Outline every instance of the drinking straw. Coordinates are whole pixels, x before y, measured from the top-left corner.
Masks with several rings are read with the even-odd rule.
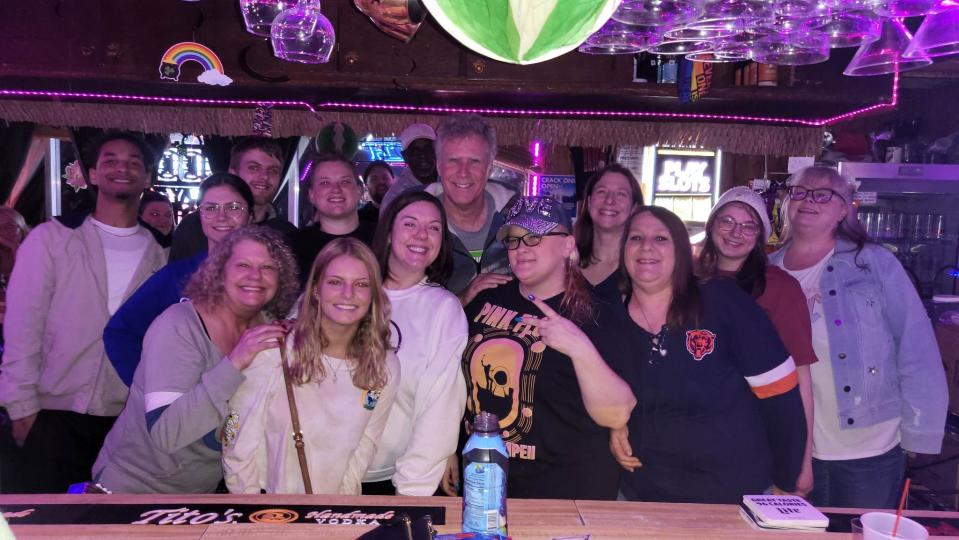
[[[891,534],[894,539],[897,535],[897,531],[899,523],[903,513],[908,494],[911,479],[907,478],[904,485],[902,494],[893,528]]]

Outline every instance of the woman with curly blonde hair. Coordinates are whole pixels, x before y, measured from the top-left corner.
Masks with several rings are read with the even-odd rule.
[[[269,320],[287,312],[296,296],[296,261],[278,233],[263,227],[250,226],[235,230],[223,239],[188,282],[184,293],[192,299],[170,306],[152,323],[145,337],[142,358],[135,371],[126,406],[109,433],[93,469],[94,480],[113,492],[140,493],[213,493],[222,476],[220,427],[227,417],[228,401],[247,376],[253,359],[263,350],[276,349],[286,332],[285,327]]]
[[[199,307],[211,310],[216,310],[236,300],[228,293],[230,285],[224,276],[237,244],[247,240],[259,243],[268,252],[270,259],[274,262],[272,270],[280,277],[275,294],[261,309],[271,319],[283,319],[296,301],[299,290],[298,268],[294,265],[290,266],[290,260],[296,261],[282,234],[270,228],[262,226],[246,226],[230,234],[210,254],[184,288],[183,296],[190,299]]]
[[[376,259],[370,249],[354,238],[338,238],[326,246],[314,260],[299,307],[299,316],[281,354],[276,350],[265,351],[258,359],[229,403],[232,411],[225,430],[227,442],[223,457],[226,485],[232,493],[303,493],[308,490],[303,476],[307,474],[312,493],[360,494],[360,485],[386,424],[400,380],[399,363],[389,344],[390,308]],[[292,436],[293,429],[284,373],[286,362],[305,447],[307,468],[302,470]]]

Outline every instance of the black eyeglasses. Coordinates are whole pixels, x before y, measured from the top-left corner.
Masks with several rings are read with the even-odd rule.
[[[828,203],[835,195],[845,202],[845,198],[838,192],[829,188],[823,188],[809,189],[799,186],[791,186],[788,191],[790,199],[796,201],[800,201],[806,199],[807,195],[811,195],[812,201],[816,203],[823,204]]]
[[[502,239],[502,241],[507,250],[517,250],[521,242],[530,248],[540,244],[545,236],[569,236],[569,233],[561,232],[551,232],[540,235],[533,233],[528,233],[520,237],[512,236],[507,236]]]

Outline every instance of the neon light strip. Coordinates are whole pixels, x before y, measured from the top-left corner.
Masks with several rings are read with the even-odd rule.
[[[538,139],[531,142],[532,166],[535,167],[542,165],[541,150],[541,143]],[[535,173],[532,174],[529,173],[527,191],[528,195],[533,196],[539,196],[539,175]]]
[[[874,111],[896,107],[899,99],[899,73],[895,72],[893,82],[891,101],[887,103],[879,103],[827,118],[809,119],[765,116],[639,111],[592,111],[588,110],[480,108],[384,104],[378,103],[325,102],[316,106],[304,101],[288,100],[268,101],[258,100],[191,98],[108,93],[70,92],[0,89],[0,98],[39,98],[117,102],[245,107],[268,106],[279,108],[304,109],[314,114],[322,110],[340,109],[369,112],[460,114],[471,113],[489,116],[552,117],[570,117],[604,119],[627,119],[650,118],[682,120],[716,120],[750,123],[774,123],[818,127],[829,125]]]
[[[306,165],[302,173],[299,178],[299,183],[303,183],[309,176],[313,166],[313,162],[311,159]]]
[[[668,155],[689,156],[710,157],[714,157],[717,153],[714,151],[701,151],[687,150],[665,149],[659,149],[658,152],[659,155]]]
[[[900,80],[900,73],[897,68],[893,75],[893,84],[891,96],[891,101],[888,103],[882,103],[855,110],[829,118],[825,119],[823,125],[829,125],[861,115],[872,111],[890,108],[896,108],[899,102]]]
[[[320,105],[320,109],[344,109],[364,111],[402,113],[478,114],[485,116],[578,117],[613,119],[655,118],[689,120],[727,120],[739,122],[776,123],[795,124],[809,126],[822,126],[826,119],[810,119],[740,115],[707,114],[701,113],[681,113],[638,111],[601,111],[548,109],[544,110],[524,109],[448,107],[339,102],[327,102]]]

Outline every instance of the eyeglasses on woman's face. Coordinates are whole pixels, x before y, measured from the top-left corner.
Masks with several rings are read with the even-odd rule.
[[[838,192],[830,188],[820,188],[810,189],[800,186],[791,186],[788,191],[790,199],[794,201],[801,201],[810,196],[812,201],[819,204],[825,204],[831,201],[834,195],[845,203],[845,198]]]
[[[569,233],[561,232],[552,232],[540,235],[531,232],[521,236],[507,236],[502,239],[502,241],[507,250],[514,250],[519,248],[520,242],[529,247],[533,247],[539,245],[545,236],[569,236]]]
[[[740,223],[730,216],[722,216],[717,219],[716,224],[717,228],[723,232],[729,232],[737,230],[743,236],[752,238],[757,236],[760,233],[761,229],[760,225],[752,221]]]
[[[207,219],[213,219],[217,217],[221,210],[228,217],[241,217],[248,207],[244,204],[236,202],[230,202],[228,203],[204,203],[199,206],[199,211],[202,218]]]

